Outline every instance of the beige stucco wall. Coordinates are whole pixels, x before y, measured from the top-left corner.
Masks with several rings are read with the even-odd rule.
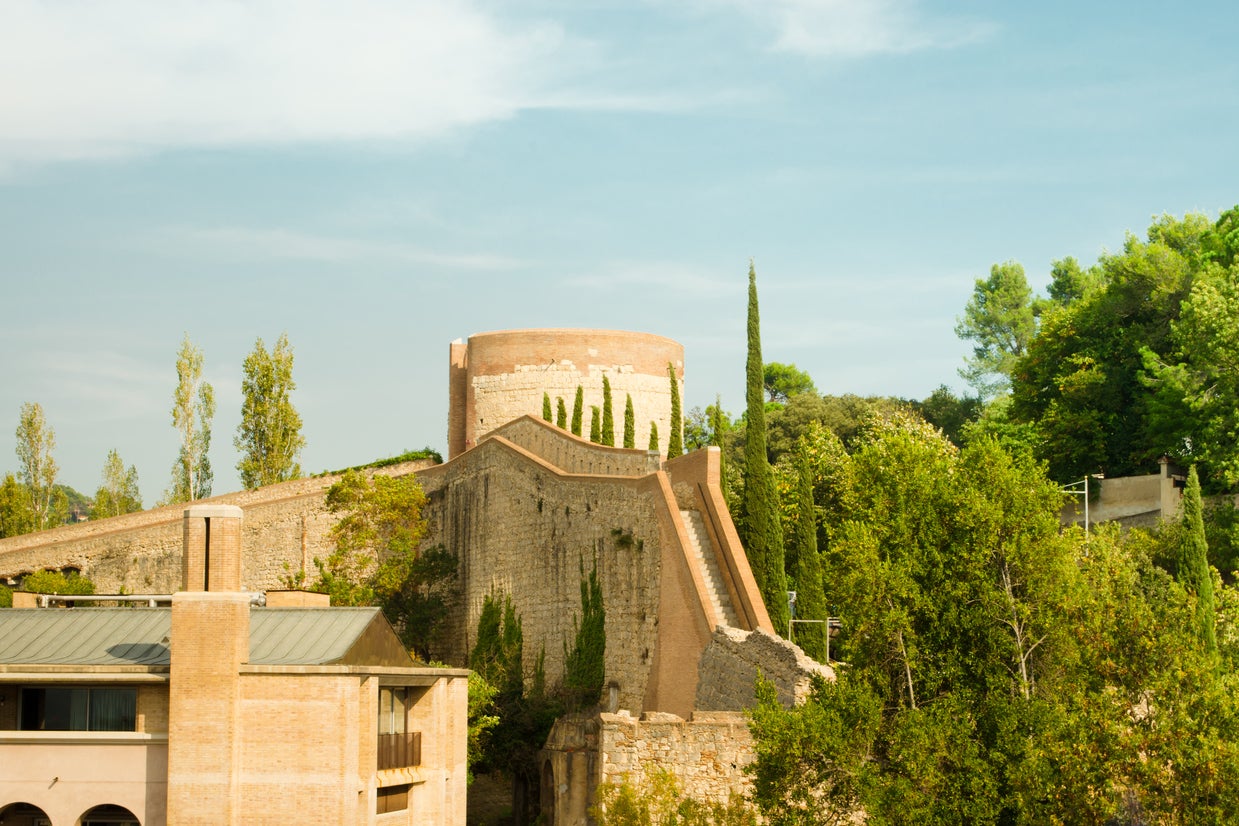
[[[165,736],[133,733],[88,732],[0,732],[0,810],[11,803],[22,802],[41,807],[55,826],[74,826],[82,814],[97,806],[110,804],[124,807],[137,816],[142,824],[163,824],[166,817],[167,742]]]

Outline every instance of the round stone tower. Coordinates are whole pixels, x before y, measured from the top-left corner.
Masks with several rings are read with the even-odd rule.
[[[670,432],[671,379],[667,369],[670,364],[683,401],[684,347],[670,338],[638,332],[584,329],[534,329],[479,333],[450,344],[449,460],[475,445],[485,434],[525,414],[541,417],[544,393],[550,396],[553,411],[562,398],[570,418],[578,385],[584,390],[582,435],[588,436],[591,406],[603,406],[603,376],[607,377],[611,388],[616,446],[622,446],[625,399],[631,395],[634,410],[635,448],[648,448],[652,421],[657,424],[660,450],[665,452]]]

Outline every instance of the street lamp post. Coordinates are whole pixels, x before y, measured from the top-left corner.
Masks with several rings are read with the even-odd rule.
[[[1089,498],[1089,482],[1090,478],[1100,480],[1105,478],[1103,473],[1087,474],[1082,480],[1060,487],[1060,491],[1074,495],[1083,494],[1084,510],[1084,528],[1086,539],[1088,539],[1090,531]]]

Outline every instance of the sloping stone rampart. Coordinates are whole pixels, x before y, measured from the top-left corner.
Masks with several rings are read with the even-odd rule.
[[[0,581],[39,570],[72,568],[91,578],[100,593],[172,593],[180,588],[184,512],[187,502],[102,520],[87,522],[0,540]],[[325,493],[341,476],[315,476],[196,501],[194,505],[237,505],[244,509],[242,544],[244,554],[242,587],[248,591],[280,587],[285,575],[303,570],[314,577],[313,558],[324,558],[331,550],[330,531],[336,520],[325,507]],[[428,459],[384,467],[376,472],[394,476],[405,475],[434,464]]]

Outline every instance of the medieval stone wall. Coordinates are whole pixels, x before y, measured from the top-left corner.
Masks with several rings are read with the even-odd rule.
[[[99,593],[171,593],[181,588],[184,503],[96,521],[87,522],[0,540],[0,582],[37,570],[73,568],[92,579]],[[332,548],[329,532],[336,519],[325,508],[325,491],[341,477],[334,475],[295,480],[252,490],[221,495],[193,503],[200,505],[236,505],[244,508],[242,587],[249,591],[280,587],[284,576],[304,570],[312,578],[315,574],[314,557],[325,558]],[[433,464],[428,459],[382,468],[379,472],[397,477]]]
[[[453,462],[419,474],[427,495],[431,530],[427,543],[442,543],[461,558],[459,600],[444,628],[442,659],[453,664],[465,663],[475,641],[477,621],[487,595],[510,598],[522,621],[526,669],[544,652],[547,679],[552,683],[563,676],[564,644],[571,646],[581,612],[580,586],[583,576],[596,569],[603,590],[607,639],[607,680],[617,680],[623,706],[642,709],[657,643],[663,544],[655,501],[645,480],[624,477],[565,474],[502,439],[491,438],[470,452],[469,462]]]
[[[544,393],[549,394],[554,409],[556,400],[562,398],[570,418],[577,386],[582,386],[584,398],[582,434],[588,434],[591,406],[603,406],[602,380],[605,374],[611,384],[616,444],[622,444],[625,399],[630,394],[634,405],[635,447],[648,447],[651,422],[656,422],[664,451],[670,432],[670,384],[667,367],[672,364],[683,399],[684,352],[681,344],[661,336],[624,331],[572,329],[536,329],[481,333],[452,345],[450,374],[449,459],[480,442],[487,433],[523,415],[541,416]]]

